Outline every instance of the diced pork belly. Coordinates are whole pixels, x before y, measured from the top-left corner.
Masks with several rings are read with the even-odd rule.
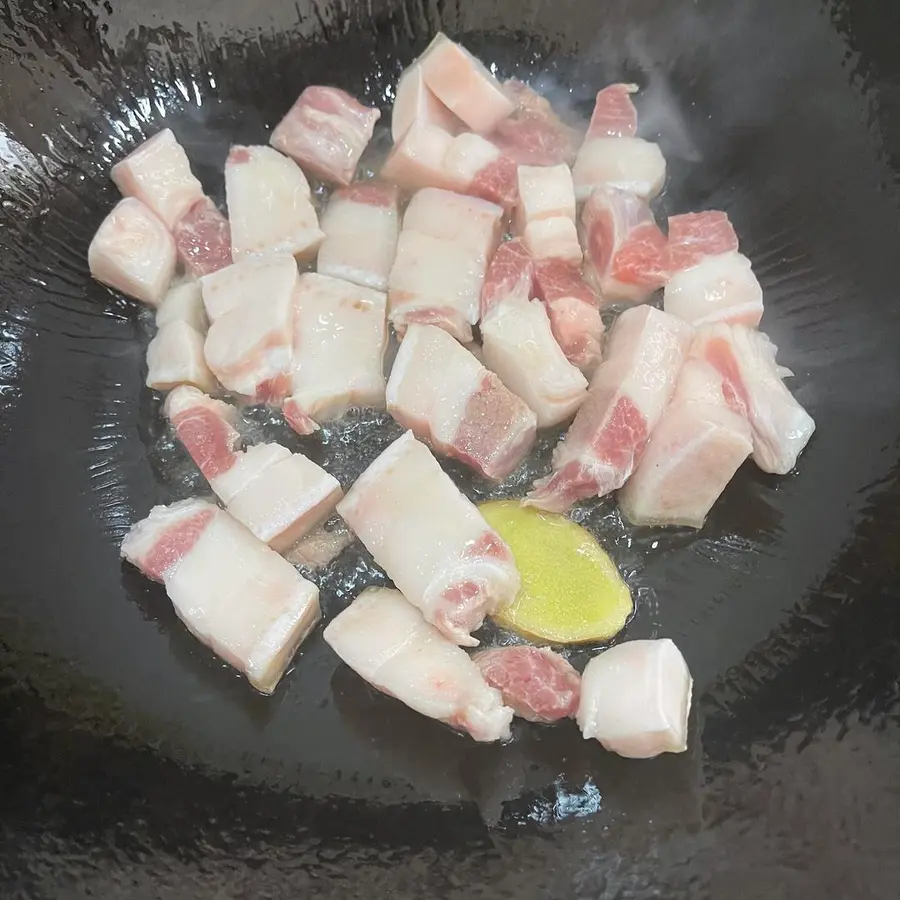
[[[500,691],[504,703],[513,709],[515,714],[531,722],[549,724],[575,715],[579,704],[581,678],[578,672],[561,656],[548,649],[524,645],[493,648],[479,652],[473,657],[488,685]]]
[[[523,235],[525,243],[535,260],[549,259],[559,260],[577,268],[581,267],[583,255],[575,223],[567,217],[560,216],[531,222],[525,229]]]
[[[666,752],[679,753],[687,750],[687,729],[693,682],[684,658],[671,639],[628,641],[601,653],[589,661],[582,675],[577,721],[585,739],[597,739],[607,750],[629,758],[651,758]]]
[[[308,532],[328,518],[333,512],[342,495],[340,484],[320,467],[299,452],[267,467],[228,503],[228,511],[257,537],[279,552],[287,550]]]
[[[218,491],[218,479],[233,468],[237,460],[236,449],[241,437],[234,426],[237,416],[237,410],[228,404],[210,397],[200,390],[190,386],[182,386],[174,389],[166,399],[164,410],[176,431],[177,436],[206,479],[226,503],[233,495],[233,491],[226,490],[224,495]]]
[[[433,187],[455,190],[460,187],[444,162],[453,143],[453,135],[434,124],[416,120],[396,143],[381,169],[380,176],[408,190],[416,190]]]
[[[585,140],[577,156],[573,170],[573,178],[578,199],[585,200],[596,187],[607,185],[631,192],[646,200],[651,199],[659,193],[665,180],[666,164],[658,145],[636,137],[637,115],[629,95],[638,89],[633,85],[614,84],[600,91],[597,96],[593,114]]]
[[[254,302],[260,297],[279,296],[292,293],[296,286],[299,272],[294,257],[273,255],[260,258],[251,258],[237,263],[201,279],[202,298],[209,320],[214,321],[247,301]]]
[[[190,384],[204,391],[213,391],[216,386],[216,379],[207,364],[204,354],[204,336],[184,321],[174,321],[160,328],[147,347],[147,360],[148,372],[146,380],[147,386],[158,391],[167,391],[180,384]]]
[[[235,261],[266,254],[288,254],[304,260],[313,257],[324,238],[312,202],[309,184],[302,170],[291,160],[269,147],[259,146],[233,146],[229,154],[225,168],[226,195],[231,222],[232,252]]]
[[[88,258],[91,276],[110,287],[151,306],[159,305],[173,276],[176,264],[176,252],[173,238],[162,221],[137,199],[127,197],[119,203],[101,224],[89,247]]]
[[[181,386],[174,389],[166,399],[164,410],[175,430],[177,436],[218,497],[226,506],[267,468],[290,457],[290,451],[277,444],[258,444],[241,451],[237,449],[241,437],[234,427],[238,411],[227,403],[212,398],[191,386]]]
[[[503,83],[504,90],[517,106],[510,116],[499,122],[489,136],[490,140],[519,165],[540,166],[553,166],[560,163],[571,163],[575,157],[578,135],[557,116],[548,100],[517,79],[510,79]]]
[[[452,134],[458,133],[466,126],[448,109],[426,85],[420,64],[414,64],[403,72],[399,79],[395,92],[395,98],[391,113],[392,120],[391,125],[393,139],[396,144],[415,122],[436,126]]]
[[[379,110],[361,104],[346,92],[333,87],[311,86],[306,88],[273,132],[270,141],[273,147],[291,157],[311,173],[322,180],[347,185],[353,180],[360,157],[371,139],[380,114]]]
[[[543,302],[547,310],[554,336],[569,361],[583,370],[589,371],[596,367],[601,355],[601,341],[604,331],[599,302],[593,291],[583,279],[580,268],[563,260],[545,259],[535,261],[535,278],[534,283],[536,296]]]
[[[342,494],[339,482],[302,454],[292,454],[279,444],[259,444],[237,452],[238,436],[233,427],[234,408],[190,388],[179,388],[167,398],[166,411],[180,439],[230,513],[257,537],[277,550],[284,551],[331,514]]]
[[[426,620],[458,645],[477,646],[478,642],[470,633],[481,626],[485,617],[514,600],[519,588],[519,576],[510,550],[495,531],[490,528],[477,508],[461,493],[424,445],[408,431],[383,452],[367,469],[337,506],[339,513],[411,604],[421,610]]]
[[[458,190],[497,204],[510,212],[518,200],[517,169],[514,161],[486,139],[476,134],[466,132],[453,138],[444,158],[444,166]]]
[[[203,198],[202,185],[192,173],[187,155],[170,129],[165,129],[143,143],[124,159],[112,168],[111,177],[123,196],[136,198],[143,203],[171,230],[196,202]]]
[[[578,368],[568,361],[553,335],[546,309],[540,302],[521,296],[508,298],[494,306],[481,322],[482,348],[484,364],[499,376],[506,387],[523,400],[535,414],[538,428],[549,427],[571,418],[587,397],[587,380]]]
[[[691,338],[691,329],[685,323],[654,308],[644,306],[628,309],[620,316],[611,332],[606,356],[593,377],[587,399],[580,409],[568,433],[553,454],[553,474],[535,483],[525,503],[550,511],[563,512],[579,500],[594,496],[601,497],[622,486],[639,463],[649,437],[660,420],[672,396]]]
[[[442,329],[428,325],[411,325],[399,349],[387,386],[387,407],[393,417],[440,452],[466,463],[488,478],[500,481],[518,466],[532,445],[535,437],[536,417],[523,400],[512,393],[495,374],[490,372],[468,351]]]
[[[284,286],[280,292],[255,297],[252,301],[237,306],[214,320],[208,332],[205,345],[207,363],[222,385],[230,390],[259,402],[278,403],[290,392],[290,383],[294,314],[294,289]],[[294,286],[298,280],[295,268]]]
[[[753,431],[753,459],[763,471],[782,475],[790,472],[815,430],[814,420],[794,398],[783,382],[785,372],[776,363],[777,348],[767,336],[745,326],[718,324],[699,330],[691,347],[691,356],[707,361],[723,376],[726,401],[732,409],[746,416]]]
[[[666,283],[668,277],[666,239],[659,228],[647,203],[635,194],[610,187],[599,187],[592,192],[583,210],[582,217],[585,239],[585,257],[588,276],[607,301],[642,302]]]
[[[292,394],[285,404],[285,416],[290,424],[308,418],[316,422],[328,421],[339,417],[353,406],[385,408],[385,382],[383,364],[386,340],[386,296],[382,293],[315,273],[302,274],[295,298],[295,312],[292,377]]]
[[[427,188],[416,192],[403,215],[403,230],[416,231],[433,237],[469,246],[487,264],[499,244],[504,209],[494,203],[475,197],[435,188]]]
[[[188,280],[172,285],[157,308],[155,319],[157,328],[161,329],[172,322],[183,322],[189,325],[201,334],[205,334],[208,328],[208,320],[203,302],[200,282],[193,280]]]
[[[316,268],[320,274],[349,281],[364,287],[383,292],[387,290],[388,276],[395,257],[399,230],[398,193],[396,186],[372,182],[362,182],[339,189],[332,194],[321,220],[321,227],[326,237],[319,249]]]
[[[389,277],[389,319],[397,332],[402,336],[410,324],[417,323],[437,325],[465,344],[472,340],[472,327],[478,320],[481,292],[485,274],[486,260],[464,244],[433,237],[424,233],[404,229],[399,236],[397,255]]]
[[[710,365],[700,360],[689,359],[684,365],[671,403],[650,438],[639,465],[618,495],[619,505],[627,519],[637,525],[678,525],[701,529],[710,510],[740,466],[752,452],[751,428],[742,415],[729,409],[724,396],[722,376]]]
[[[517,175],[518,204],[516,208],[516,227],[520,235],[529,224],[540,220],[564,217],[574,222],[576,215],[576,202],[571,171],[566,164],[553,166],[518,166]]]
[[[176,224],[173,231],[178,255],[186,272],[192,276],[198,278],[224,268],[232,263],[231,229],[228,220],[208,197],[203,197],[191,206],[185,214]]]
[[[226,512],[202,500],[194,499],[154,508],[146,519],[134,525],[122,544],[121,555],[152,579],[163,581],[176,612],[191,632],[224,660],[246,675],[256,690],[272,694],[304,638],[311,632],[320,617],[318,589],[303,577],[290,564],[253,535]]]
[[[487,133],[515,110],[515,105],[498,81],[480,61],[462,47],[449,39],[445,34],[439,33],[417,61],[427,86],[462,122],[475,132]]]
[[[509,739],[513,711],[504,705],[499,692],[487,685],[478,668],[467,654],[424,620],[421,615],[397,590],[370,587],[362,593],[325,628],[324,638],[342,660],[366,681],[387,695],[399,700],[417,712],[447,724],[483,742]]]
[[[534,284],[534,261],[523,240],[518,238],[502,243],[491,260],[483,285],[481,297],[481,319],[497,304],[512,299],[522,299],[527,301],[532,295]]]
[[[698,327],[720,322],[757,327],[763,313],[763,293],[749,260],[738,252],[738,239],[726,213],[717,210],[670,217],[667,266],[672,274],[664,293],[664,309]]]

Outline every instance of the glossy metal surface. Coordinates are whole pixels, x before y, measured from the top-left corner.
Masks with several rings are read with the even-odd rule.
[[[900,895],[900,480],[900,185],[899,12],[891,2],[581,2],[577,0],[348,2],[9,0],[0,6],[0,850],[3,897],[443,897],[892,898]],[[598,85],[621,77],[641,83],[642,133],[658,136],[671,166],[662,212],[719,206],[729,211],[766,292],[765,324],[819,428],[795,475],[771,479],[746,466],[698,535],[626,529],[611,504],[591,505],[580,515],[607,544],[638,594],[628,637],[670,636],[680,645],[698,681],[689,753],[642,764],[618,760],[581,739],[573,723],[552,729],[521,726],[512,746],[478,746],[368,690],[316,635],[274,698],[260,697],[185,633],[162,592],[118,561],[118,544],[129,525],[156,504],[203,489],[202,480],[161,424],[157,398],[142,387],[149,318],[88,279],[85,250],[115,195],[108,168],[140,139],[168,123],[182,139],[207,190],[222,200],[221,168],[230,142],[261,142],[306,83],[331,82],[387,107],[397,72],[442,27],[507,74],[530,79],[583,116]],[[361,414],[305,444],[254,412],[247,424],[307,450],[347,484],[399,431],[383,417]],[[350,548],[319,577],[327,617],[379,576],[364,553]],[[504,492],[522,493],[528,473],[547,465],[550,437]],[[450,467],[472,497],[492,490]]]

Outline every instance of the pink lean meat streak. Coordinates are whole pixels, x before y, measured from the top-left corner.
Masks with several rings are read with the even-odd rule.
[[[473,657],[488,684],[500,691],[504,703],[513,709],[515,714],[531,722],[549,724],[576,715],[580,693],[580,675],[564,658],[548,649],[524,645],[493,648],[479,652]]]

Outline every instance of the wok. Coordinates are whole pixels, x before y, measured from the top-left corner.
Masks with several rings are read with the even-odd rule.
[[[0,411],[0,883],[4,897],[326,897],[893,898],[900,895],[900,478],[900,181],[900,7],[892,2],[587,0],[272,0],[264,4],[235,0],[6,0],[0,6]],[[746,465],[698,534],[628,529],[609,502],[590,504],[579,514],[609,548],[637,592],[639,608],[626,636],[670,636],[681,646],[697,682],[688,753],[641,764],[614,758],[567,726],[521,728],[510,746],[478,746],[374,693],[342,665],[316,633],[273,699],[258,695],[185,633],[163,593],[118,560],[121,536],[153,506],[206,488],[160,422],[158,398],[142,387],[148,314],[89,280],[85,255],[92,234],[117,197],[107,171],[134,144],[166,124],[176,129],[209,193],[222,202],[221,168],[230,142],[260,143],[306,83],[333,83],[386,108],[396,75],[443,28],[498,68],[536,84],[575,116],[588,114],[594,90],[616,78],[639,82],[643,133],[659,139],[671,168],[660,212],[719,207],[728,211],[767,291],[765,324],[819,428],[795,474],[774,479]],[[305,449],[348,481],[397,433],[384,417],[363,413],[303,444],[254,411],[259,426]],[[326,618],[380,575],[356,547],[319,575]],[[454,468],[454,477],[475,498],[492,490]],[[550,435],[529,464],[546,468]]]

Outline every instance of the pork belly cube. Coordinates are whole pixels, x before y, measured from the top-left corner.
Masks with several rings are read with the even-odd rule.
[[[638,89],[635,85],[614,84],[598,92],[588,131],[572,170],[577,199],[585,200],[597,186],[611,186],[634,193],[644,200],[652,199],[659,193],[665,180],[666,164],[658,145],[636,137],[637,117],[630,95]]]
[[[359,160],[372,137],[375,125],[381,115],[380,110],[362,105],[348,93],[334,87],[310,86],[303,91],[297,101],[273,131],[270,142],[273,147],[292,158],[312,174],[325,181],[346,185],[353,180]]]
[[[500,242],[503,208],[493,203],[475,197],[435,188],[427,188],[417,192],[409,202],[403,218],[403,230],[417,232],[470,247],[487,264]]]
[[[196,278],[215,272],[232,264],[231,228],[228,220],[208,197],[203,197],[192,205],[185,214],[174,226],[173,233],[179,258],[187,274]]]
[[[723,393],[723,379],[717,371],[703,361],[689,359],[684,365],[671,403],[650,438],[639,465],[618,496],[619,505],[627,519],[636,525],[678,525],[700,529],[711,508],[753,448],[749,424],[740,414],[729,409]]]
[[[497,80],[480,61],[462,47],[440,32],[417,61],[427,86],[466,126],[476,132],[487,133],[515,110],[515,105]]]
[[[383,292],[387,290],[388,276],[395,257],[399,230],[398,190],[392,185],[370,182],[354,184],[333,192],[320,224],[326,237],[318,252],[317,269],[320,274],[349,281],[364,287]]]
[[[504,90],[516,106],[512,114],[498,123],[488,137],[503,153],[519,165],[550,167],[562,163],[570,163],[574,160],[579,136],[557,116],[548,100],[517,79],[510,79],[503,83]]]
[[[699,328],[719,322],[757,327],[763,314],[763,293],[749,260],[738,252],[738,239],[726,213],[717,210],[670,217],[667,256],[667,266],[672,274],[664,294],[664,309]]]
[[[299,646],[320,619],[318,589],[287,562],[223,510],[201,500],[192,499],[154,508],[146,519],[134,525],[122,544],[121,555],[152,579],[163,581],[176,612],[190,631],[220,657],[246,675],[252,685],[263,693],[273,693]]]
[[[429,187],[435,187],[450,190],[462,189],[445,164],[445,160],[453,144],[453,135],[436,125],[416,119],[396,144],[381,169],[381,177],[407,190],[413,191]]]
[[[504,702],[520,717],[532,722],[550,724],[575,715],[579,702],[581,677],[568,661],[558,654],[548,649],[525,645],[490,648],[472,656],[488,685],[500,691]]]
[[[601,341],[604,331],[599,302],[593,291],[585,282],[579,267],[563,260],[545,259],[535,261],[534,287],[536,295],[545,305],[550,321],[554,336],[569,361],[584,371],[592,371],[599,362],[601,355]]]
[[[156,311],[155,320],[158,330],[173,322],[184,322],[201,334],[205,334],[208,328],[208,320],[203,302],[201,286],[199,282],[194,280],[185,280],[173,285],[167,292]]]
[[[388,304],[390,321],[398,334],[403,335],[410,324],[417,323],[438,325],[464,344],[472,340],[472,327],[478,320],[481,290],[484,281],[486,260],[466,245],[433,237],[416,231],[402,230],[399,237],[397,254],[389,278]]]
[[[392,137],[395,143],[400,141],[414,123],[419,122],[429,125],[434,125],[452,134],[462,131],[465,126],[436,96],[425,83],[421,65],[413,64],[401,74],[395,92],[395,98],[391,114],[391,123]]]
[[[229,154],[225,168],[225,179],[228,208],[231,222],[233,260],[238,261],[254,256],[273,254],[288,254],[301,259],[308,259],[314,256],[324,238],[312,200],[309,184],[302,170],[291,160],[269,147],[259,146],[233,146]]]
[[[534,261],[524,242],[520,237],[502,243],[492,258],[486,274],[481,296],[481,318],[484,319],[489,311],[497,304],[510,300],[527,300],[531,297],[534,286]]]
[[[369,588],[361,593],[352,604],[327,625],[323,637],[343,662],[374,687],[420,713],[468,734],[477,741],[486,742],[509,739],[513,711],[504,705],[499,692],[487,685],[478,668],[468,655],[422,618],[421,614],[397,591],[383,588]]]
[[[679,753],[687,750],[687,730],[693,683],[686,661],[670,639],[626,641],[601,653],[589,661],[582,674],[580,701],[576,719],[585,739],[597,739],[606,750],[628,758],[651,758],[666,752]]]
[[[174,321],[162,327],[153,338],[147,348],[147,386],[157,391],[167,391],[180,384],[191,384],[204,391],[213,391],[217,385],[215,377],[208,367],[204,354],[204,336],[184,321]]]
[[[578,501],[592,496],[601,497],[623,486],[639,463],[650,435],[660,420],[671,398],[691,341],[691,329],[685,323],[652,307],[642,306],[628,309],[620,316],[611,332],[606,356],[593,377],[588,394],[568,433],[553,454],[553,474],[536,482],[525,503],[548,511],[563,512]]]
[[[177,387],[167,396],[164,408],[165,414],[172,424],[179,439],[201,472],[219,496],[227,503],[232,491],[219,492],[219,480],[237,464],[236,448],[240,441],[240,435],[234,426],[237,419],[237,410],[229,404],[212,398],[196,387],[184,385]]]
[[[515,162],[486,139],[476,134],[466,132],[454,137],[444,157],[443,165],[453,184],[458,186],[457,190],[497,204],[510,212],[518,201],[517,168]]]
[[[343,492],[336,479],[300,453],[296,453],[267,467],[228,503],[228,511],[257,537],[279,552],[285,551],[332,514]]]
[[[295,319],[293,345],[292,394],[283,408],[289,424],[307,417],[316,423],[340,418],[349,408],[358,406],[385,408],[385,382],[383,364],[386,341],[386,296],[382,293],[315,273],[301,275],[295,298]]]
[[[202,186],[191,170],[188,157],[170,129],[165,129],[143,143],[112,168],[111,177],[123,196],[136,198],[144,204],[171,230],[192,206],[204,197]]]
[[[481,322],[483,364],[499,376],[505,386],[524,401],[535,414],[538,428],[550,427],[571,418],[586,398],[588,382],[581,371],[567,360],[554,336],[546,309],[540,302],[521,296],[507,299],[493,307]]]
[[[533,444],[536,428],[536,415],[474,356],[443,330],[431,325],[411,325],[399,349],[387,386],[387,407],[393,417],[441,453],[464,462],[486,477],[499,481],[515,470]]]
[[[176,261],[175,245],[171,235],[162,221],[137,199],[127,197],[119,203],[101,224],[90,245],[88,253],[89,266],[92,277],[104,284],[150,306],[157,306],[162,299],[175,271]]]
[[[366,470],[338,505],[338,512],[409,602],[419,609],[427,620],[454,643],[474,647],[479,643],[470,633],[482,625],[484,618],[512,601],[519,590],[519,576],[510,550],[495,531],[490,528],[477,508],[459,491],[425,445],[408,432],[388,447]]]
[[[725,396],[731,409],[744,415],[749,421],[752,430],[754,462],[765,472],[784,475],[792,470],[815,430],[815,422],[782,382],[787,372],[776,364],[777,348],[767,336],[745,326],[717,324],[699,330],[691,347],[691,357],[704,360],[713,366],[723,377]]]
[[[574,223],[576,216],[576,202],[571,170],[564,164],[553,166],[518,166],[517,175],[518,204],[516,208],[515,218],[517,231],[523,233],[528,225],[541,220],[561,217],[568,218]]]
[[[294,289],[258,296],[251,302],[241,304],[213,321],[206,336],[205,353],[208,365],[224,387],[258,402],[278,403],[289,394],[294,315]]]
[[[583,254],[575,223],[567,217],[561,216],[532,222],[525,228],[523,236],[526,245],[535,259],[556,259],[578,268],[582,266]]]
[[[212,323],[247,301],[254,302],[260,297],[279,296],[292,293],[296,287],[299,272],[294,257],[273,255],[260,258],[250,258],[200,279],[203,302],[209,319]]]
[[[607,302],[642,302],[666,283],[669,274],[667,262],[667,242],[646,202],[635,194],[612,187],[599,187],[592,192],[582,212],[582,219],[585,241],[586,274]]]

